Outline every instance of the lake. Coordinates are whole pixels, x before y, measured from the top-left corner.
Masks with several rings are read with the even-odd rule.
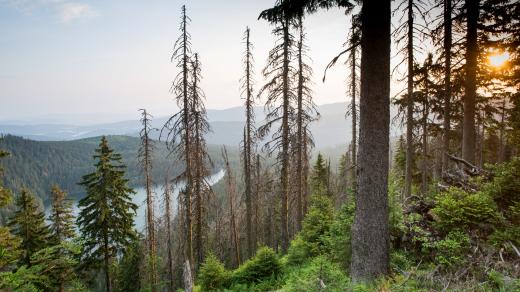
[[[133,197],[132,200],[138,207],[134,221],[134,225],[139,232],[144,232],[146,220],[146,191],[144,187],[134,188],[136,192]],[[155,217],[161,216],[164,210],[163,199],[163,186],[156,186],[153,188],[154,194],[154,201]],[[180,190],[185,186],[185,182],[180,182],[174,185],[171,199],[172,214],[175,214],[177,209],[177,197]],[[218,183],[225,175],[225,171],[222,169],[207,178],[208,183],[211,185]],[[76,219],[79,213],[78,201],[74,201],[73,213]],[[50,213],[50,206],[45,211],[47,219]]]

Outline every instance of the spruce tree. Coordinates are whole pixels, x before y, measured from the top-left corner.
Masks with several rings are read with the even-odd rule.
[[[0,270],[3,270],[7,267],[16,262],[21,252],[19,248],[21,242],[20,238],[13,235],[8,227],[2,226],[0,228],[0,251],[2,255],[0,258]],[[0,208],[5,207],[11,203],[12,199],[12,195],[10,190],[2,186],[2,180],[3,170],[0,165]],[[6,157],[10,154],[6,151],[0,149],[0,158]]]
[[[40,208],[34,196],[26,189],[22,189],[20,196],[17,198],[16,203],[17,210],[11,219],[8,224],[10,226],[12,234],[18,237],[22,240],[21,245],[22,255],[18,263],[19,266],[25,265],[29,267],[32,265],[31,258],[33,254],[49,246],[50,234],[49,228],[45,223],[45,216],[43,212]]]
[[[56,265],[50,277],[54,282],[60,292],[65,290],[65,283],[74,273],[75,262],[71,260],[74,255],[70,250],[63,245],[68,243],[71,239],[75,237],[74,222],[74,217],[72,213],[72,202],[67,199],[67,193],[60,189],[58,185],[54,185],[51,190],[53,200],[51,212],[49,219],[51,222],[50,228],[51,232],[51,240],[54,247],[51,258],[56,263],[60,265]]]
[[[75,237],[74,222],[74,217],[72,213],[72,201],[67,199],[67,193],[61,189],[58,185],[54,185],[51,190],[52,198],[51,213],[49,217],[51,223],[50,227],[52,239],[54,244],[59,244],[63,241],[69,240]]]
[[[96,170],[90,174],[84,175],[80,184],[86,188],[86,197],[79,201],[80,212],[77,222],[85,240],[83,255],[87,264],[91,264],[95,267],[101,265],[104,271],[106,288],[107,292],[112,292],[112,280],[110,268],[111,261],[121,252],[125,250],[136,236],[133,226],[137,205],[132,202],[131,197],[135,192],[128,185],[128,181],[125,177],[125,167],[122,163],[121,155],[114,152],[109,146],[107,139],[103,136],[94,156]]]
[[[328,190],[328,174],[327,167],[321,153],[319,153],[316,161],[313,167],[311,178],[311,195],[328,195],[327,188]]]

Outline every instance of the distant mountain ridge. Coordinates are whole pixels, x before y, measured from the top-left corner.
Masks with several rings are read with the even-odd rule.
[[[44,124],[24,124],[20,122],[12,123],[0,123],[0,134],[9,134],[19,136],[38,141],[68,141],[106,135],[117,135],[138,136],[140,125],[138,118],[134,120],[129,120],[111,123],[104,123],[93,125]],[[312,123],[310,129],[312,131],[317,148],[330,147],[348,143],[351,138],[351,120],[346,115],[348,104],[345,102],[340,103],[326,104],[318,106],[321,117],[318,121]],[[207,137],[207,143],[212,144],[222,144],[235,146],[239,144],[242,138],[242,130],[244,122],[244,108],[240,106],[219,110],[207,110],[208,117],[212,130]],[[258,106],[254,108],[257,124],[261,124],[265,117],[263,107]],[[162,128],[168,117],[157,117],[152,122],[153,126],[158,129]],[[397,127],[392,127],[393,136],[398,131]],[[159,138],[159,131],[154,133],[154,138]],[[391,115],[395,115],[395,109]]]

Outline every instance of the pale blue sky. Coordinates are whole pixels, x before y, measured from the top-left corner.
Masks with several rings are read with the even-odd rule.
[[[203,0],[179,1],[175,0],[163,1],[154,0],[146,1],[113,0],[109,1],[53,0],[0,0],[0,120],[29,120],[43,117],[71,115],[96,117],[103,122],[137,117],[137,109],[146,108],[156,116],[169,115],[177,110],[168,88],[177,70],[169,60],[173,44],[179,33],[178,28],[181,5],[186,4],[188,13],[192,20],[190,27],[194,51],[199,52],[202,61],[203,79],[202,86],[206,93],[208,108],[225,108],[241,104],[238,81],[242,74],[241,59],[243,49],[242,34],[248,24],[251,28],[251,38],[255,46],[257,89],[263,82],[259,73],[265,64],[268,50],[273,46],[270,24],[256,19],[260,11],[273,5],[274,0],[235,0],[225,1]],[[350,26],[350,16],[345,16],[343,10],[335,9],[308,16],[306,22],[310,55],[315,73],[315,101],[319,104],[345,101],[347,70],[342,64],[328,74],[327,83],[320,82],[324,67],[341,49]]]

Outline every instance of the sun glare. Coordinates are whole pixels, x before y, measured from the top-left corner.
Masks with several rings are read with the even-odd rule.
[[[506,51],[502,52],[495,52],[493,53],[488,57],[490,65],[491,65],[498,68],[498,67],[502,67],[509,59],[509,53]]]

